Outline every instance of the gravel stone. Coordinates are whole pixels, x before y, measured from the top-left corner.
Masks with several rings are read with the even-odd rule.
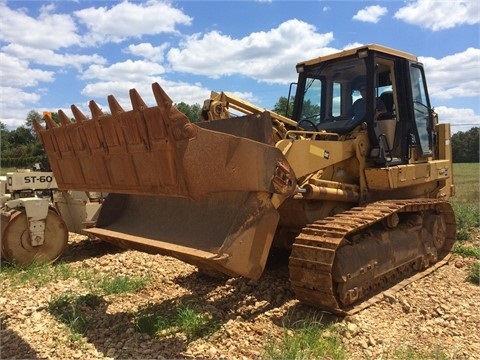
[[[383,300],[354,315],[343,318],[321,312],[298,303],[289,287],[287,264],[269,264],[261,279],[254,281],[242,278],[216,279],[205,276],[192,266],[170,257],[120,249],[106,243],[76,234],[70,234],[69,246],[61,261],[79,273],[78,279],[62,279],[34,287],[27,283],[20,286],[13,286],[8,279],[2,280],[0,298],[1,322],[1,359],[38,359],[179,359],[253,359],[261,357],[267,343],[283,338],[285,331],[292,334],[296,321],[315,315],[327,325],[332,323],[341,337],[348,359],[381,359],[394,358],[395,351],[409,348],[424,354],[434,354],[438,349],[453,359],[480,359],[479,303],[480,287],[465,280],[472,259],[453,256],[448,264],[397,292],[386,291]],[[137,292],[101,296],[99,303],[77,307],[87,322],[87,329],[79,339],[73,337],[69,327],[49,312],[50,301],[63,295],[86,295],[90,293],[87,280],[81,280],[82,271],[108,276],[128,276],[134,278],[147,275],[151,280],[147,287]],[[139,332],[135,325],[136,317],[139,311],[167,313],[176,309],[180,304],[187,304],[210,314],[218,324],[214,333],[191,338],[184,334],[167,332],[163,335],[153,336]],[[330,331],[322,336],[332,336]]]

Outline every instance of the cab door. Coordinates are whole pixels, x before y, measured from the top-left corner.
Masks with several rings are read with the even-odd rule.
[[[424,72],[422,67],[416,64],[410,64],[410,71],[411,101],[411,108],[413,112],[413,118],[415,125],[415,130],[414,134],[415,138],[415,144],[420,156],[432,156],[433,124],[433,115],[429,100],[425,77]]]

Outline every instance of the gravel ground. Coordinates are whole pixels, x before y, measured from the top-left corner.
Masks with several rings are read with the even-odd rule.
[[[480,287],[465,280],[472,259],[464,259],[454,255],[447,265],[355,315],[345,318],[319,312],[297,302],[288,286],[288,269],[280,255],[269,262],[266,272],[259,281],[238,278],[223,280],[210,278],[198,273],[194,267],[169,257],[147,254],[134,251],[122,251],[102,242],[71,234],[69,247],[61,262],[78,272],[92,271],[112,277],[123,275],[133,277],[148,276],[151,280],[145,289],[132,293],[102,296],[94,305],[81,307],[82,315],[87,321],[87,328],[82,338],[73,340],[68,326],[50,313],[48,304],[61,295],[84,295],[92,292],[79,276],[35,286],[27,284],[15,287],[6,279],[2,281],[0,301],[1,317],[1,358],[100,359],[192,358],[249,359],[260,357],[267,343],[281,338],[289,323],[314,315],[326,324],[334,324],[340,334],[348,359],[394,359],[396,351],[409,348],[418,353],[434,355],[437,350],[453,359],[480,359],[479,303]],[[138,332],[135,327],[136,314],[151,312],[167,313],[177,308],[179,304],[187,304],[207,312],[218,321],[219,328],[211,335],[189,338],[180,333],[154,337]]]

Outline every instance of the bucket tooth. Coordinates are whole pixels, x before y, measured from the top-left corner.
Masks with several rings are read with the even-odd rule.
[[[136,110],[141,111],[147,108],[148,107],[137,91],[136,89],[130,89],[130,92],[129,92],[132,105],[133,109]]]
[[[45,116],[44,119],[46,124],[46,128],[48,129],[52,129],[58,127],[58,123],[57,125],[50,116]]]
[[[33,126],[37,134],[40,133],[40,132],[45,130],[41,124],[35,119],[33,121]],[[41,142],[41,138],[39,138],[40,140]]]
[[[163,106],[167,108],[169,108],[172,106],[173,102],[163,89],[158,83],[153,83],[152,86],[153,94],[158,106],[162,107]]]
[[[113,95],[109,95],[107,99],[108,99],[108,103],[110,108],[110,111],[112,115],[126,112],[124,110]]]
[[[89,106],[92,116],[93,119],[97,119],[105,116],[98,104],[94,101],[92,99],[89,103]]]
[[[169,119],[170,117],[170,111],[172,108],[173,102],[167,94],[160,85],[159,83],[153,83],[152,85],[153,95],[158,106],[158,110],[160,111],[161,117],[165,119]]]
[[[78,123],[85,122],[83,121],[88,121],[88,118],[78,109],[76,105],[71,105],[71,109],[75,119],[77,122]]]
[[[62,125],[66,126],[72,123],[71,121],[65,113],[61,110],[59,110],[58,113],[59,119]]]

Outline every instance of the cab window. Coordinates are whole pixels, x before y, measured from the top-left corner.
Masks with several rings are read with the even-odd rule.
[[[431,153],[431,130],[429,125],[430,111],[426,89],[425,82],[421,68],[415,66],[411,66],[410,71],[414,115],[417,131],[417,138],[419,142],[419,145],[423,154],[427,154]]]

